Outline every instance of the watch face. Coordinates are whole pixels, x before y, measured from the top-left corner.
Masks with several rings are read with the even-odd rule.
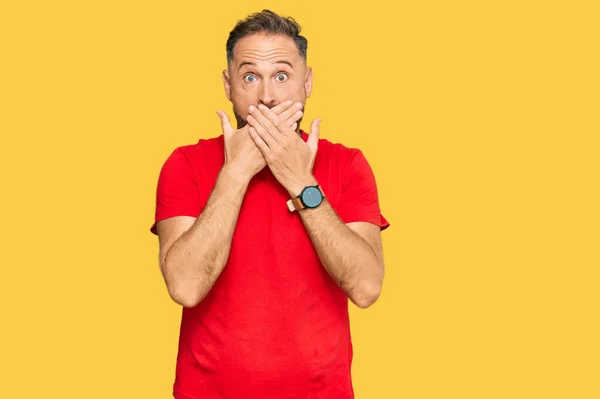
[[[305,207],[312,208],[318,206],[321,202],[323,198],[321,191],[316,187],[308,187],[301,193],[301,200]]]

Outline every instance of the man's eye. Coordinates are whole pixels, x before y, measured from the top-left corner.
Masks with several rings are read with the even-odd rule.
[[[247,75],[244,79],[246,80],[244,81],[251,83],[255,81],[257,79],[252,75]]]
[[[287,75],[282,73],[280,74],[278,74],[276,78],[279,82],[282,82],[287,80]]]

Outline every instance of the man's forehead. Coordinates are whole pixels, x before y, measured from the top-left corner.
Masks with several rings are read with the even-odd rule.
[[[301,57],[294,41],[290,38],[284,35],[253,34],[242,38],[235,46],[234,50],[233,63],[239,65],[264,61],[272,63],[283,61],[287,61],[291,66],[299,62]]]

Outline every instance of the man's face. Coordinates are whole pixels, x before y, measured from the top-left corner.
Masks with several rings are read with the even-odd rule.
[[[243,37],[235,46],[233,59],[227,70],[223,70],[223,80],[227,97],[232,102],[238,129],[247,124],[248,108],[251,104],[255,106],[262,104],[271,108],[287,100],[304,103],[312,91],[312,70],[306,66],[292,38],[282,35],[270,35],[259,33]],[[297,122],[299,128],[301,120]]]

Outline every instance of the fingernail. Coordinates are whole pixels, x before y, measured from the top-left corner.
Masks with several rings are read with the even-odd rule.
[[[296,103],[296,108],[302,108],[302,103]]]
[[[256,108],[252,105],[249,107],[249,111],[251,112],[254,112]]]
[[[261,103],[258,107],[259,109],[264,110],[266,109],[266,106],[262,104]]]

